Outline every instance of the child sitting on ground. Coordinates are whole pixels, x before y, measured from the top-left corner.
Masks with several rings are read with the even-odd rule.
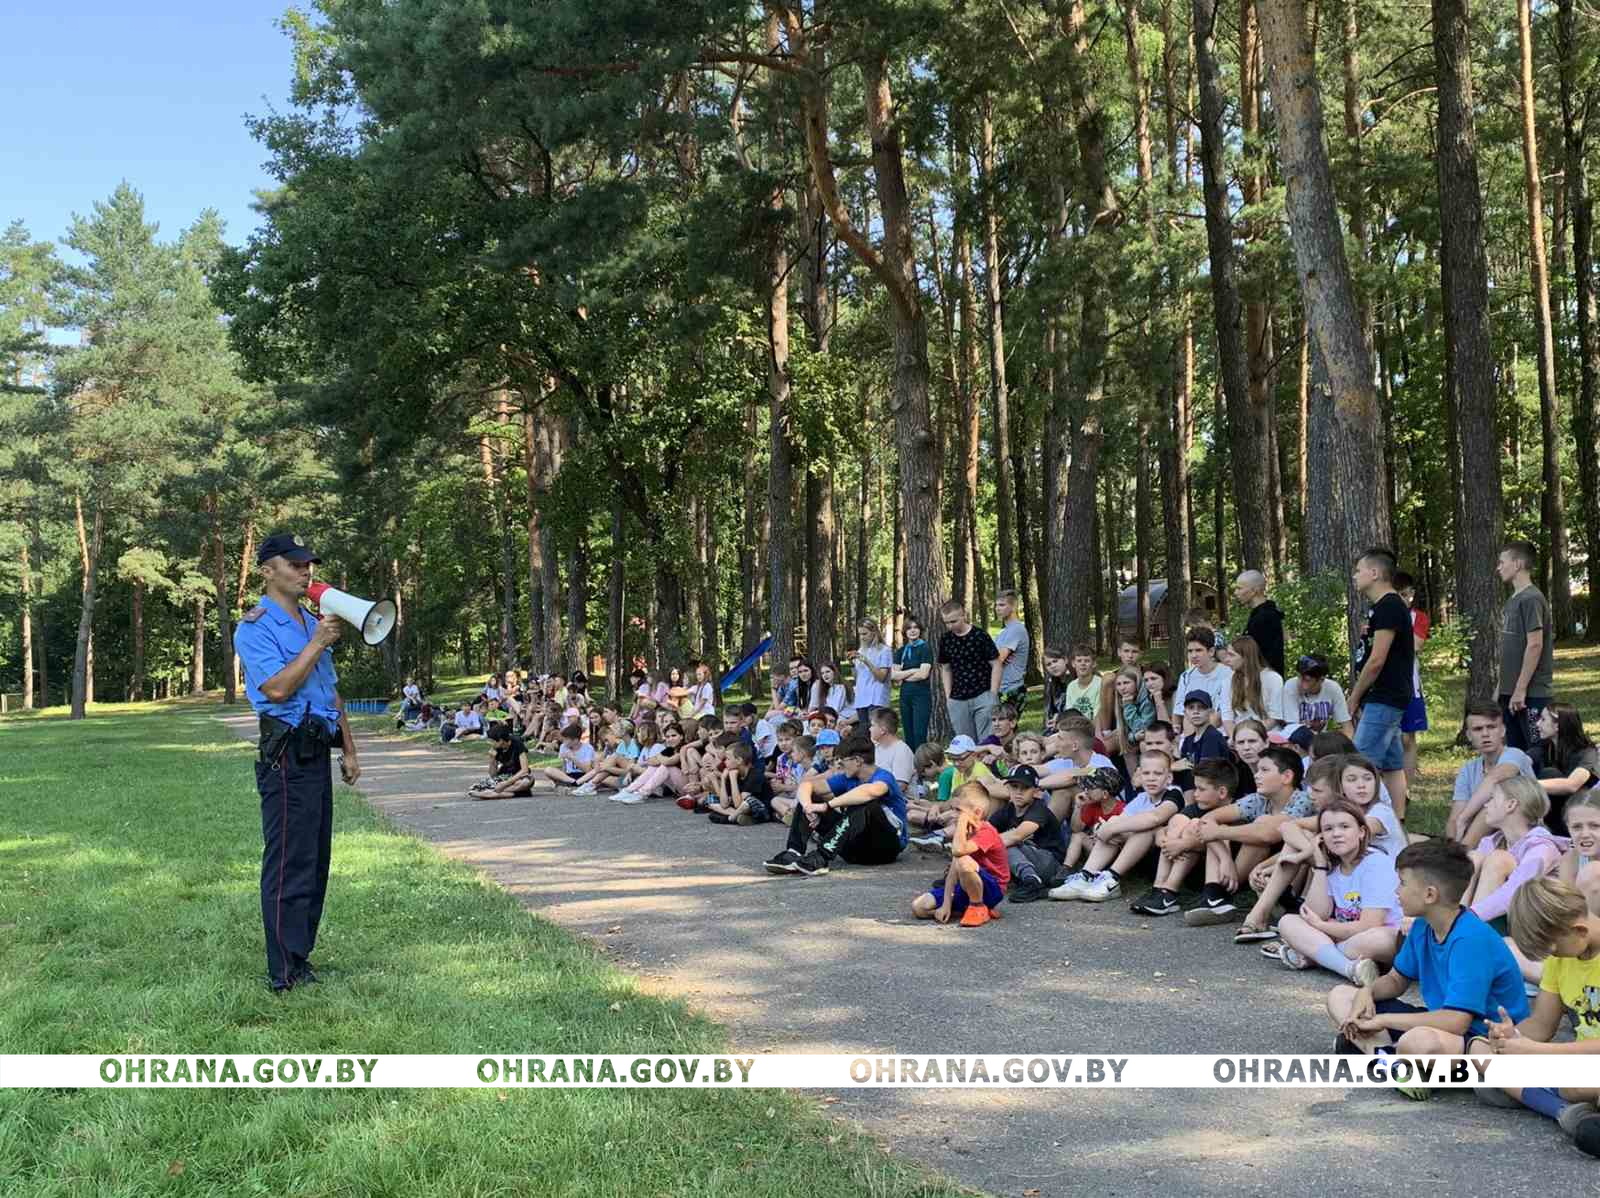
[[[1095,831],[1102,822],[1122,814],[1126,805],[1122,797],[1123,782],[1120,773],[1114,768],[1101,768],[1081,778],[1070,816],[1070,836],[1062,868],[1069,875],[1078,870],[1094,841]],[[1058,871],[1058,875],[1064,882],[1065,876]]]
[[[1263,946],[1262,954],[1276,959],[1286,968],[1303,971],[1315,963],[1361,986],[1370,986],[1379,978],[1378,964],[1371,958],[1351,955],[1352,939],[1365,930],[1399,926],[1398,878],[1390,859],[1370,849],[1371,830],[1361,809],[1342,799],[1332,801],[1318,815],[1319,834],[1311,857],[1312,880],[1304,902],[1278,922],[1280,942]]]
[[[1488,1020],[1503,1008],[1513,1023],[1528,1018],[1529,1008],[1518,966],[1499,935],[1460,902],[1473,874],[1473,863],[1462,846],[1439,838],[1408,845],[1395,860],[1402,913],[1412,921],[1391,968],[1370,985],[1339,985],[1330,993],[1325,1007],[1340,1035],[1335,1052],[1355,1051],[1369,1055],[1382,1051],[1413,1055],[1461,1055],[1471,1037],[1488,1035]],[[1414,982],[1419,986],[1423,1008],[1399,1000]],[[1419,1100],[1431,1096],[1427,1087],[1403,1087],[1400,1092]]]
[[[605,755],[580,779],[575,794],[596,794],[599,788],[619,789],[634,775],[642,751],[639,742],[634,737],[634,725],[628,721],[620,721],[615,725],[605,725],[599,734]]]
[[[1008,801],[998,806],[989,817],[1006,847],[1012,881],[1008,896],[1013,902],[1032,902],[1044,898],[1063,858],[1061,824],[1040,791],[1037,772],[1030,765],[1018,765],[1009,773],[1006,783]]]
[[[528,795],[531,791],[534,779],[524,740],[515,734],[510,722],[498,722],[490,726],[488,738],[493,748],[493,776],[488,785],[481,785],[468,792],[471,797],[477,799],[496,799]]]
[[[681,793],[686,785],[684,762],[686,757],[683,729],[678,723],[668,723],[661,733],[661,745],[643,765],[642,773],[614,795],[610,796],[611,801],[635,805],[658,793],[664,788],[671,793]]]
[[[1017,723],[1017,711],[1011,704],[998,704],[991,714],[991,734],[979,743],[979,752],[993,769],[1003,769],[1003,763],[1012,758],[1013,744]]]
[[[925,742],[914,752],[913,759],[917,779],[915,786],[917,797],[908,800],[908,825],[918,833],[911,837],[909,843],[918,848],[944,848],[944,838],[939,836],[937,845],[925,844],[929,834],[948,830],[956,815],[957,811],[952,802],[940,800],[941,778],[948,767],[944,748],[934,742]]]
[[[1172,763],[1172,784],[1187,797],[1194,789],[1192,762],[1179,754],[1179,740],[1175,727],[1163,720],[1157,720],[1147,727],[1145,735],[1141,742],[1141,751],[1148,749],[1167,754]]]
[[[790,760],[784,771],[784,781],[789,784],[780,790],[776,786],[772,805],[774,820],[787,823],[796,804],[796,794],[799,784],[807,778],[814,776],[813,764],[816,747],[812,737],[805,735],[796,735],[792,741],[789,754]]]
[[[1339,788],[1344,766],[1344,757],[1336,756],[1315,762],[1306,774],[1307,789],[1312,802],[1312,815],[1281,821],[1277,831],[1283,842],[1282,850],[1257,866],[1250,876],[1251,887],[1258,897],[1235,940],[1235,944],[1277,938],[1272,914],[1285,895],[1294,896],[1303,893],[1308,880],[1312,838],[1315,834],[1316,814],[1341,795]],[[1292,901],[1284,904],[1289,910],[1298,904]]]
[[[1570,842],[1554,836],[1542,822],[1550,807],[1547,794],[1537,781],[1515,774],[1496,783],[1482,813],[1489,832],[1470,854],[1477,873],[1463,900],[1478,917],[1495,924],[1504,932],[1504,918],[1516,889],[1528,881],[1556,870]]]
[[[1179,754],[1193,764],[1210,759],[1227,759],[1230,755],[1230,749],[1226,735],[1212,723],[1214,707],[1211,695],[1206,690],[1191,690],[1184,698],[1183,707],[1185,734],[1179,745]]]
[[[1571,847],[1563,857],[1558,872],[1559,879],[1577,887],[1589,901],[1591,912],[1600,915],[1600,788],[1590,788],[1569,798],[1564,814],[1571,840]]]
[[[1182,793],[1171,786],[1171,760],[1166,754],[1152,749],[1141,752],[1138,775],[1141,793],[1124,808],[1123,814],[1101,821],[1095,830],[1095,842],[1083,869],[1049,892],[1050,899],[1105,902],[1121,893],[1121,877],[1136,866],[1153,848],[1156,831],[1170,820],[1183,806]]]
[[[766,774],[755,762],[751,746],[743,740],[737,740],[728,748],[724,768],[717,780],[714,801],[707,812],[710,822],[718,824],[736,824],[743,826],[771,821],[773,792]]]
[[[1190,803],[1155,834],[1159,853],[1154,887],[1131,907],[1135,914],[1162,916],[1178,911],[1177,893],[1192,867],[1203,860],[1205,877],[1201,903],[1194,911],[1212,918],[1191,921],[1195,926],[1225,922],[1235,910],[1229,896],[1239,886],[1230,851],[1220,843],[1212,845],[1200,836],[1203,822],[1217,820],[1219,811],[1230,807],[1237,781],[1237,772],[1228,760],[1210,759],[1195,764],[1195,789]]]
[[[1590,909],[1586,897],[1573,886],[1552,877],[1531,880],[1512,897],[1508,916],[1515,943],[1526,958],[1544,961],[1538,990],[1529,1016],[1515,1023],[1502,1012],[1489,1025],[1487,1038],[1476,1038],[1466,1046],[1469,1054],[1486,1051],[1499,1055],[1567,1055],[1600,1053],[1600,921]],[[1600,1090],[1539,1087],[1477,1090],[1478,1097],[1490,1106],[1526,1107],[1557,1121],[1579,1149],[1591,1156],[1600,1156],[1600,1113],[1595,1112]],[[1564,1014],[1570,1018],[1575,1036],[1573,1042],[1553,1043]]]
[[[577,724],[570,724],[561,731],[561,742],[558,752],[560,764],[554,767],[544,767],[536,772],[538,776],[559,787],[576,787],[578,781],[592,766],[596,757],[594,748],[583,740],[583,728]]]
[[[1222,844],[1233,854],[1236,877],[1255,879],[1255,870],[1283,843],[1281,828],[1285,822],[1312,817],[1316,811],[1311,796],[1300,789],[1303,765],[1297,752],[1285,746],[1270,746],[1260,756],[1255,765],[1256,789],[1201,823],[1200,839],[1209,844]],[[1264,920],[1270,917],[1270,907],[1263,913],[1257,903],[1234,939],[1240,944],[1270,937],[1261,935],[1265,925],[1254,922],[1258,917]],[[1330,784],[1327,799],[1334,798]]]
[[[945,923],[955,916],[963,927],[977,927],[997,917],[1010,880],[1007,849],[987,817],[989,811],[999,805],[980,784],[964,784],[953,801],[956,813],[951,863],[941,884],[936,884],[912,901],[913,916]]]

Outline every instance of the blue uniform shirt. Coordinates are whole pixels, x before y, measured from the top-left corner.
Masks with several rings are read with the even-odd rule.
[[[260,690],[260,684],[279,672],[307,646],[319,620],[302,609],[303,624],[264,594],[259,602],[263,612],[256,620],[241,620],[235,628],[234,645],[244,667],[247,697],[258,715],[272,716],[298,728],[308,712],[324,721],[330,731],[337,731],[339,714],[335,704],[337,679],[331,650],[326,650],[299,689],[284,703],[273,703]]]
[[[1430,925],[1422,918],[1415,919],[1392,966],[1395,971],[1418,982],[1423,1001],[1428,1010],[1453,1009],[1470,1015],[1472,1022],[1467,1036],[1487,1034],[1486,1020],[1497,1017],[1499,1007],[1504,1006],[1514,1023],[1528,1017],[1530,1011],[1519,966],[1499,934],[1469,909],[1460,909],[1443,942],[1437,940]]]

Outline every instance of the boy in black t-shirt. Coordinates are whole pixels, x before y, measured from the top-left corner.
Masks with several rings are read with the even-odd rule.
[[[724,768],[717,780],[716,803],[707,811],[711,823],[748,825],[769,822],[773,819],[772,808],[773,792],[767,774],[755,762],[752,747],[743,740],[737,740],[728,749]]]
[[[1063,858],[1062,831],[1060,821],[1043,797],[1037,772],[1031,766],[1019,765],[1012,770],[1006,780],[1008,802],[1001,805],[989,818],[1006,847],[1012,882],[1006,896],[1013,902],[1033,902],[1045,897]]]
[[[1414,644],[1410,609],[1392,585],[1397,563],[1392,552],[1374,547],[1358,558],[1352,577],[1357,588],[1372,607],[1355,661],[1360,670],[1347,702],[1356,721],[1355,748],[1379,768],[1397,817],[1404,820],[1407,794],[1401,723],[1413,695]]]
[[[492,785],[473,789],[470,794],[475,799],[497,799],[530,794],[533,782],[525,741],[513,732],[510,722],[495,722],[489,726],[488,739],[492,743],[495,780]]]
[[[955,733],[981,741],[990,735],[993,710],[997,702],[1002,669],[998,649],[987,631],[972,624],[963,605],[952,600],[939,610],[945,629],[939,640],[937,659],[951,723]]]

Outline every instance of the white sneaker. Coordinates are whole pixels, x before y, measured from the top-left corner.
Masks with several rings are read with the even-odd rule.
[[[1107,871],[1099,874],[1083,891],[1079,897],[1088,902],[1104,902],[1119,896],[1121,892],[1120,881]]]
[[[597,789],[593,782],[587,782],[577,786],[574,790],[574,794],[593,795],[597,793]]]
[[[1352,979],[1357,986],[1370,987],[1377,981],[1381,971],[1374,960],[1364,958],[1356,961],[1352,974]]]
[[[1048,891],[1048,898],[1055,900],[1078,900],[1084,898],[1086,892],[1093,882],[1093,878],[1085,871],[1080,870],[1068,877],[1065,881]]]
[[[644,795],[628,790],[622,790],[608,797],[610,801],[631,805],[639,804],[644,801]]]

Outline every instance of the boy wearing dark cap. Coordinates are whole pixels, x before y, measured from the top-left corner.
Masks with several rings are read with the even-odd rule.
[[[1230,753],[1227,737],[1212,722],[1214,707],[1210,693],[1197,689],[1189,692],[1184,699],[1184,713],[1185,735],[1179,745],[1179,756],[1192,765],[1208,759],[1229,759]]]
[[[1280,717],[1286,725],[1308,727],[1313,734],[1327,730],[1341,731],[1347,736],[1353,736],[1354,729],[1344,692],[1337,683],[1328,678],[1329,668],[1327,660],[1319,655],[1307,654],[1296,660],[1296,675],[1283,687]]]
[[[1007,800],[989,818],[1006,848],[1012,883],[1007,895],[1013,902],[1031,902],[1044,898],[1061,864],[1063,851],[1061,823],[1040,791],[1038,773],[1030,766],[1020,765],[1013,768],[1006,780]]]
[[[1102,822],[1122,814],[1126,805],[1122,797],[1124,786],[1121,774],[1113,767],[1102,767],[1089,772],[1080,779],[1078,792],[1073,801],[1069,824],[1066,830],[1066,853],[1058,878],[1077,870],[1092,846],[1094,829]]]

